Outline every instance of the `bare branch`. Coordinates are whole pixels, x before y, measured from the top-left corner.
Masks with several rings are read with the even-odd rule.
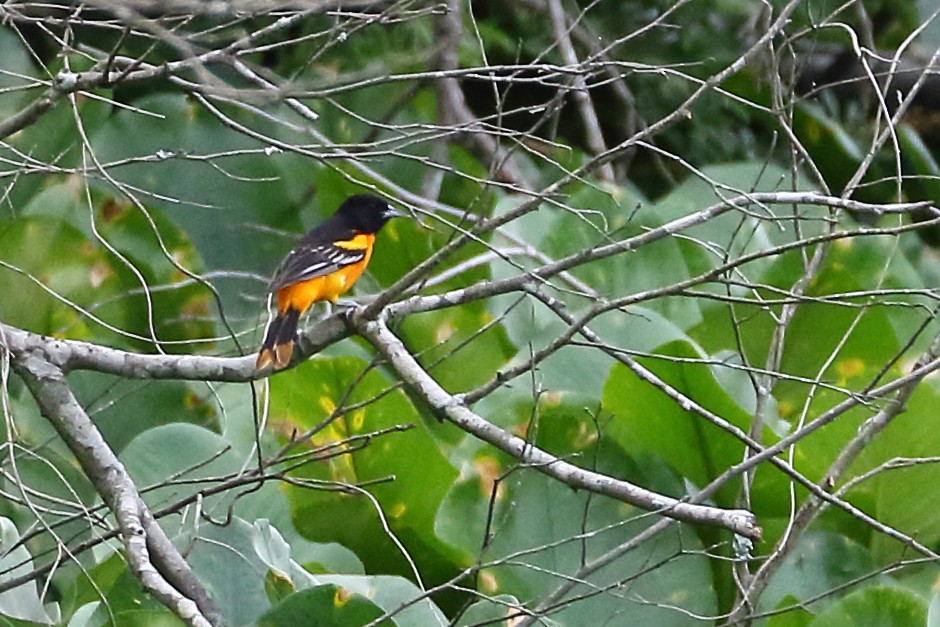
[[[713,507],[692,504],[645,490],[628,482],[579,468],[536,447],[528,442],[501,429],[469,409],[459,396],[449,394],[422,368],[397,337],[381,322],[355,317],[354,322],[357,328],[388,361],[405,383],[429,403],[435,414],[512,456],[522,463],[559,480],[573,488],[586,490],[621,500],[646,510],[682,521],[721,527],[755,540],[760,538],[761,532],[753,515],[745,510],[725,510]]]
[[[130,565],[143,585],[186,623],[195,627],[206,627],[223,624],[219,611],[172,544],[150,516],[131,479],[105,442],[81,406],[74,397],[61,369],[31,353],[11,354],[14,369],[27,384],[42,412],[70,448],[99,494],[114,514],[120,527]],[[161,571],[161,566],[171,565],[170,576]]]

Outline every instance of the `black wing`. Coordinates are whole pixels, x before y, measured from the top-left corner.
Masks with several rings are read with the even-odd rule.
[[[331,243],[313,245],[301,243],[286,257],[276,272],[269,287],[269,291],[273,292],[289,285],[330,274],[346,266],[360,262],[366,257],[366,249],[356,249],[344,248]]]

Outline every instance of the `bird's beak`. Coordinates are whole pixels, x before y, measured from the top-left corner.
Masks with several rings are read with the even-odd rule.
[[[384,212],[383,210],[382,217],[388,219],[399,217],[410,217],[410,215],[392,207],[393,206],[388,206]]]

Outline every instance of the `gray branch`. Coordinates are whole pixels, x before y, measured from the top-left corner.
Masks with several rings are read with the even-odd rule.
[[[527,441],[499,428],[464,405],[460,397],[447,392],[426,372],[401,342],[382,321],[354,317],[353,322],[360,334],[367,338],[407,385],[429,404],[435,414],[529,466],[576,489],[583,489],[622,501],[648,511],[681,521],[725,528],[737,534],[756,540],[762,535],[753,513],[744,510],[729,510],[690,503],[647,490],[623,480],[583,469],[546,452]]]
[[[194,627],[207,627],[224,624],[220,612],[165,533],[154,521],[129,475],[73,394],[62,370],[39,355],[28,352],[16,352],[11,355],[12,366],[24,381],[35,399],[43,416],[48,419],[72,452],[103,501],[114,514],[120,529],[128,561],[134,574],[145,588],[186,623]]]

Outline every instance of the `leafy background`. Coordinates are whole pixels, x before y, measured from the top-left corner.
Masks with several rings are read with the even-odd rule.
[[[568,488],[444,423],[360,339],[347,339],[261,384],[129,380],[94,372],[72,372],[68,380],[232,625],[351,625],[518,624],[519,608],[540,609],[549,625],[720,625],[736,606],[736,552],[730,533],[683,524],[644,536],[658,518],[628,505]],[[425,193],[467,212],[466,220],[408,199],[420,220],[392,222],[380,235],[374,262],[354,293],[361,299],[390,285],[478,218],[502,215],[525,200],[517,186],[500,184],[493,164],[439,120],[439,95],[426,71],[441,42],[434,27],[443,6],[403,2],[371,4],[365,12],[313,12],[241,58],[283,80],[319,118],[302,120],[286,102],[253,101],[246,80],[226,65],[210,69],[216,81],[244,90],[234,99],[208,99],[170,79],[118,84],[71,95],[0,144],[0,321],[29,331],[135,351],[234,356],[254,351],[265,323],[265,280],[295,238],[361,188]],[[694,494],[744,458],[744,443],[668,398],[614,357],[627,354],[696,403],[769,446],[844,400],[904,374],[933,341],[939,270],[932,224],[918,231],[906,216],[868,217],[813,206],[756,204],[635,250],[580,265],[543,287],[577,317],[597,303],[640,295],[589,320],[606,351],[576,337],[519,377],[497,386],[473,406],[486,419],[580,465],[678,498]],[[641,132],[611,163],[615,177],[578,176],[532,212],[443,258],[417,288],[427,296],[514,276],[542,264],[518,243],[554,260],[650,230],[741,193],[819,190],[872,203],[940,199],[935,129],[912,113],[883,150],[872,150],[876,107],[866,90],[802,89],[814,63],[851,53],[849,31],[885,50],[897,50],[921,25],[914,52],[934,54],[940,31],[930,2],[801,3],[771,49],[695,101],[687,116],[652,132],[706,79],[741,57],[770,20],[750,1],[684,2],[668,12],[657,2],[562,3],[586,56],[579,28],[601,42],[621,42],[599,60],[618,75],[585,74],[604,136],[612,147]],[[709,503],[753,510],[765,534],[751,556],[780,563],[745,619],[781,626],[940,624],[937,561],[885,533],[889,527],[935,551],[939,544],[937,382],[927,378],[898,417],[865,447],[838,485],[878,470],[837,495],[883,526],[833,507],[794,533],[794,513],[809,494],[769,463],[723,484]],[[95,542],[113,521],[18,379],[5,373],[1,578],[37,571],[35,581],[0,592],[4,624],[163,625],[179,620],[142,592],[113,540]],[[468,72],[458,85],[488,134],[501,134],[535,193],[593,159],[565,73],[539,81],[537,64],[565,64],[542,2],[456,4],[464,29],[456,47],[460,68],[517,65],[510,81],[490,83],[485,72]],[[451,393],[473,392],[552,343],[567,325],[537,300],[517,292],[406,317],[393,328],[432,376]],[[58,72],[89,70],[104,49],[158,63],[180,58],[182,50],[151,35],[108,28],[105,14],[88,8],[88,22],[51,20],[22,9],[0,33],[0,120],[26,108]],[[797,442],[784,456],[804,477],[817,482],[885,398],[873,398]],[[278,13],[240,17],[163,18],[197,49],[223,45],[278,20]],[[261,415],[260,447],[274,478],[255,490],[238,477],[256,462],[255,420]],[[684,291],[671,287],[750,253],[756,259]],[[800,301],[781,340],[774,332],[790,298]],[[834,229],[846,235],[825,245],[806,241]],[[67,33],[74,46],[63,54],[56,33]],[[865,172],[856,190],[847,188],[859,166]],[[807,260],[820,250],[820,265],[807,274]],[[338,146],[362,156],[340,159]]]

